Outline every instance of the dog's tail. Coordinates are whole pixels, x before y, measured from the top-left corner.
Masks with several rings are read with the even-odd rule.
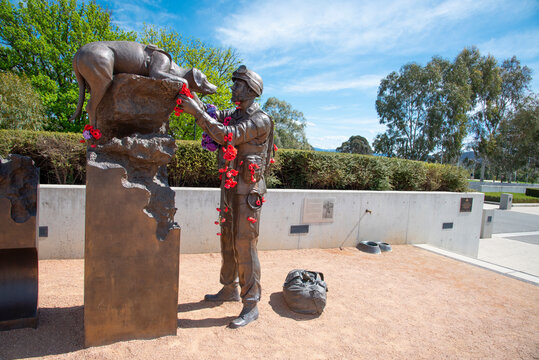
[[[75,55],[73,59],[73,69],[78,83],[79,89],[79,95],[77,107],[75,113],[70,117],[69,121],[74,122],[75,119],[79,118],[82,112],[82,108],[84,103],[85,97],[86,82],[78,70],[77,61],[77,55]]]

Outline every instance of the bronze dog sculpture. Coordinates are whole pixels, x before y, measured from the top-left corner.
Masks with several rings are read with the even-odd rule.
[[[168,53],[154,45],[147,45],[129,41],[101,41],[86,44],[79,49],[73,59],[73,67],[79,86],[79,96],[77,109],[70,119],[72,121],[80,116],[85,96],[85,89],[89,87],[90,95],[86,108],[91,126],[97,127],[96,120],[96,111],[99,104],[113,80],[113,75],[119,73],[126,73],[147,76],[157,79],[166,79],[186,83],[190,90],[197,92],[203,95],[215,93],[217,87],[209,82],[204,74],[197,69],[183,69],[173,62],[171,57]]]

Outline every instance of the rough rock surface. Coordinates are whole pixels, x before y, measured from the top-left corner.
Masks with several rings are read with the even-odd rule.
[[[168,119],[176,104],[175,101],[182,84],[169,80],[159,80],[132,74],[115,74],[113,82],[98,107],[96,116],[97,124],[103,135],[101,143],[115,137],[119,138],[132,135],[136,133],[145,134],[155,133],[160,134],[166,134],[168,127]]]
[[[37,189],[39,182],[39,169],[35,167],[31,158],[14,154],[10,154],[7,159],[0,158],[0,198],[6,198],[10,200],[11,204],[11,216],[14,221],[18,223],[25,223],[31,216],[36,216],[37,206]]]
[[[176,147],[174,139],[170,136],[154,134],[144,135],[136,134],[130,137],[114,138],[109,142],[88,151],[88,166],[94,166],[102,169],[123,168],[126,174],[122,183],[124,187],[129,188],[135,187],[146,190],[150,195],[148,204],[144,209],[145,213],[157,221],[157,236],[159,240],[164,240],[170,230],[180,227],[173,221],[176,210],[174,200],[174,192],[168,185],[166,166],[174,154]]]

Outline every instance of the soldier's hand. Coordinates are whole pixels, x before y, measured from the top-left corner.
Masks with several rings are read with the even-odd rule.
[[[197,101],[182,94],[179,97],[182,101],[179,107],[185,112],[194,116],[195,116],[197,112],[203,112],[202,108],[198,105]]]

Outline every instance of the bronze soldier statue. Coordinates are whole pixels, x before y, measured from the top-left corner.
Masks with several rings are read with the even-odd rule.
[[[204,296],[206,301],[239,301],[238,280],[241,288],[241,297],[243,308],[239,316],[228,325],[232,328],[244,326],[258,318],[259,314],[257,306],[261,294],[260,277],[260,267],[257,251],[257,246],[259,230],[260,212],[266,190],[264,175],[265,170],[269,164],[273,147],[273,122],[254,100],[263,93],[262,77],[242,65],[233,73],[232,101],[238,105],[235,110],[216,111],[216,120],[205,111],[204,104],[197,98],[192,99],[182,95],[181,109],[196,117],[196,123],[216,142],[220,145],[219,155],[219,165],[221,176],[221,241],[222,265],[220,275],[220,281],[223,287],[218,293]]]

